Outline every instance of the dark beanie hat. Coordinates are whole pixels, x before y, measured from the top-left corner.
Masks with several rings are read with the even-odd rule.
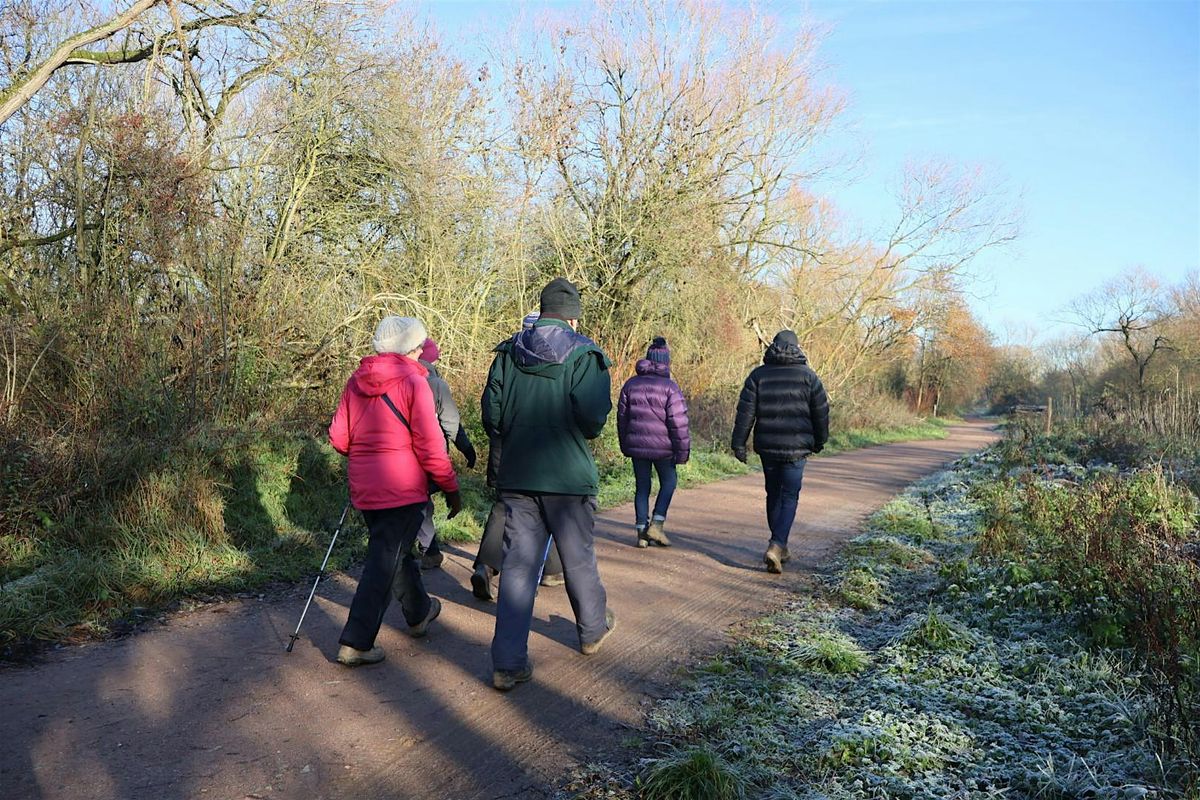
[[[782,330],[775,335],[774,344],[778,346],[784,346],[799,347],[797,334],[790,330]]]
[[[654,338],[647,352],[646,358],[653,362],[666,364],[670,364],[670,353],[666,339],[660,336]]]
[[[582,314],[582,307],[579,293],[575,286],[565,278],[556,278],[548,283],[541,293],[540,298],[540,314],[545,315],[551,315],[565,319],[580,319]]]

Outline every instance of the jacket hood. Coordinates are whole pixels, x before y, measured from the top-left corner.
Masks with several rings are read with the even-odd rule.
[[[637,375],[643,376],[670,377],[670,367],[669,363],[656,362],[649,359],[642,359],[637,362],[635,369]]]
[[[763,364],[786,365],[802,365],[807,364],[806,356],[799,346],[778,338],[767,348],[763,360]]]
[[[594,347],[594,343],[586,337],[571,329],[569,325],[552,320],[544,320],[538,322],[533,328],[519,332],[510,339],[510,349],[517,366],[524,372],[536,374],[549,374],[557,371],[568,359],[573,352],[582,347]]]
[[[358,393],[368,396],[380,396],[396,384],[414,375],[418,375],[423,378],[429,373],[422,365],[405,356],[393,353],[383,353],[377,355],[369,356],[362,359],[358,368],[351,377],[350,383]]]

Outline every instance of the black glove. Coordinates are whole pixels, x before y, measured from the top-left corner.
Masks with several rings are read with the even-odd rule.
[[[463,507],[461,495],[459,491],[445,493],[445,497],[448,510],[448,519],[452,519],[460,513]]]
[[[812,451],[815,454],[821,453],[824,448],[824,444],[822,444],[814,447]]]
[[[467,469],[473,469],[477,461],[477,455],[476,451],[464,429],[460,426],[454,443],[456,447],[466,460]]]
[[[748,461],[747,450],[743,447],[741,448],[733,448],[733,456],[739,461],[745,465]]]

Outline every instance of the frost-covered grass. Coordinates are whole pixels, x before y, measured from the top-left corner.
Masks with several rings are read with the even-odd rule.
[[[732,648],[690,674],[679,695],[654,705],[637,752],[655,756],[591,771],[572,787],[578,798],[642,798],[661,765],[683,753],[706,753],[736,775],[748,798],[831,800],[972,798],[1200,798],[1196,752],[1161,728],[1162,706],[1133,651],[1102,646],[1081,623],[1085,617],[1063,602],[1063,587],[1043,582],[1018,560],[981,559],[974,549],[983,524],[983,504],[974,489],[1008,469],[994,450],[962,461],[955,468],[915,485],[871,519],[862,534],[846,548],[841,568],[822,591],[746,628]]]

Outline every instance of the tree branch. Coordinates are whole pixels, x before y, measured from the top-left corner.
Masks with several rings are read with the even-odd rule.
[[[132,24],[141,14],[158,4],[162,0],[136,0],[129,9],[104,23],[67,39],[45,60],[29,73],[17,79],[0,93],[0,126],[32,99],[49,80],[53,73],[64,65],[77,49],[109,37]]]

